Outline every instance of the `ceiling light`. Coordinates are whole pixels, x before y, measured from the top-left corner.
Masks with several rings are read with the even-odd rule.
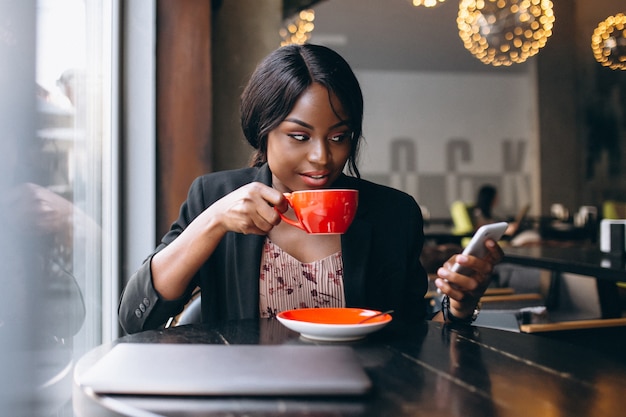
[[[554,21],[553,6],[551,0],[460,0],[457,22],[460,36],[466,48],[481,62],[495,66],[509,66],[515,63],[521,63],[537,53],[544,46],[551,35]]]
[[[626,70],[626,16],[621,13],[614,16],[609,16],[605,21],[601,22],[594,31],[591,40],[591,45],[595,59],[604,66],[614,69]]]
[[[413,5],[416,6],[424,6],[430,8],[437,6],[439,4],[444,2],[446,0],[412,0]]]
[[[285,21],[284,27],[279,30],[279,34],[282,40],[280,45],[283,46],[291,44],[304,44],[310,39],[314,26],[315,13],[313,9],[301,10],[294,18]]]

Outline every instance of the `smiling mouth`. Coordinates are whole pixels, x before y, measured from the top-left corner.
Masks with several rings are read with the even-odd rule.
[[[304,173],[300,175],[302,175],[302,179],[308,186],[313,187],[322,187],[326,185],[330,179],[330,173],[326,172],[327,173],[315,173],[317,174],[309,173]]]

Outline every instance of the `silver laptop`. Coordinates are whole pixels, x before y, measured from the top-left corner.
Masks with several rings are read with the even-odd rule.
[[[371,382],[351,347],[347,346],[259,345],[162,344],[150,344],[122,343],[115,346],[90,368],[80,375],[77,382],[99,394],[212,396],[358,395],[367,393],[371,388]]]

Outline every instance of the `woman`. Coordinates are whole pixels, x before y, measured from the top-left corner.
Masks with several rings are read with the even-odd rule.
[[[495,223],[503,220],[497,218],[493,212],[498,203],[498,194],[497,189],[494,185],[486,184],[479,188],[477,195],[476,202],[472,212],[475,229],[487,224]],[[504,235],[504,238],[509,240],[518,233],[520,226],[519,220],[510,221]],[[536,240],[535,234],[526,239]]]
[[[198,285],[202,290],[202,317],[204,322],[274,316],[282,305],[301,307],[364,307],[382,310],[395,309],[394,319],[418,321],[425,319],[427,278],[419,259],[424,240],[422,216],[415,200],[403,192],[362,180],[356,164],[362,128],[363,101],[359,83],[347,62],[331,49],[315,45],[291,45],[276,50],[258,65],[241,97],[241,121],[245,137],[256,150],[250,168],[207,174],[194,181],[178,218],[155,251],[131,278],[120,301],[119,316],[123,328],[130,333],[158,327],[180,311]],[[359,190],[359,206],[353,223],[344,235],[310,235],[281,221],[278,212],[290,211],[283,194],[300,189],[347,188]],[[457,256],[456,260],[476,271],[472,277],[451,273],[449,262],[441,271],[436,285],[451,298],[448,319],[469,317],[488,283],[493,264],[502,257],[501,249],[492,241],[488,260]],[[346,165],[351,176],[343,174]],[[444,320],[441,313],[435,319]]]
[[[475,205],[473,209],[474,224],[476,229],[486,224],[494,223],[495,221],[493,214],[493,210],[497,203],[497,189],[493,186],[488,184],[480,187],[478,191]]]

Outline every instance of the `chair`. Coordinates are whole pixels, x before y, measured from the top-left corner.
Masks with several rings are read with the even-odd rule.
[[[461,236],[466,235],[470,236],[474,231],[474,224],[471,217],[469,205],[462,201],[457,200],[452,203],[450,207],[450,211],[453,224],[452,234]],[[465,247],[469,243],[470,237],[466,237],[461,240],[461,246]]]
[[[175,326],[180,326],[190,324],[196,324],[201,323],[202,319],[201,308],[201,294],[199,290],[194,293],[194,295],[192,298],[187,304],[183,310],[179,315],[174,318],[172,325]]]
[[[602,217],[605,219],[626,219],[626,202],[620,202],[612,200],[607,200],[603,202],[602,211]]]

